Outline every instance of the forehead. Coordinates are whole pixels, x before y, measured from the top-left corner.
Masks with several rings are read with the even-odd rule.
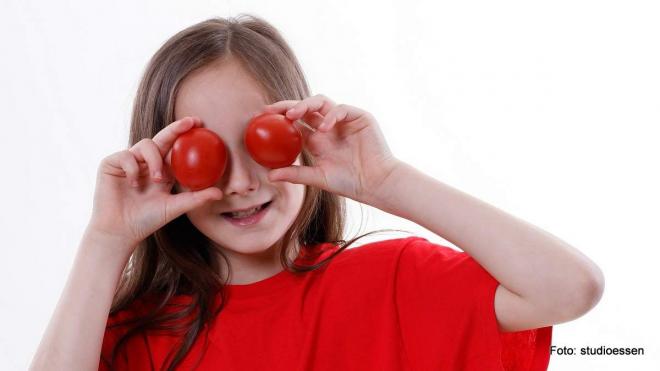
[[[222,135],[239,135],[241,129],[254,114],[260,111],[267,102],[264,91],[257,81],[234,59],[229,59],[224,61],[218,61],[194,71],[181,82],[175,101],[175,120],[188,116],[196,116],[202,119],[204,126]]]

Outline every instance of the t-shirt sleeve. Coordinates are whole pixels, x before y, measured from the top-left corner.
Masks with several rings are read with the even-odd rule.
[[[489,370],[528,371],[547,370],[550,346],[552,326],[516,332],[499,332],[494,307],[495,292],[499,283],[480,265],[466,253],[416,237],[402,239],[396,266],[395,298],[405,355],[412,369],[427,370]]]

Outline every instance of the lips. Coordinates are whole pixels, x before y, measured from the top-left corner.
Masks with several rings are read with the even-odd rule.
[[[231,216],[235,213],[243,213],[254,210],[256,208],[258,208],[257,212],[258,211],[268,206],[269,206],[272,201],[272,200],[265,203],[258,205],[253,206],[249,208],[243,209],[239,209],[231,211],[226,212],[222,212],[221,215],[227,216]]]
[[[234,226],[240,228],[254,228],[260,224],[260,222],[270,210],[270,205],[273,201],[270,201],[260,206],[256,212],[251,212],[251,214],[245,215],[232,216],[232,212],[221,213],[221,217],[229,223]]]

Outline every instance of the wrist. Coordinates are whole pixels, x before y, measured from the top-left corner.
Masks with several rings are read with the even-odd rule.
[[[400,160],[393,158],[393,160],[385,165],[383,170],[384,174],[378,182],[369,190],[365,194],[365,203],[389,213],[395,213],[393,202],[402,191],[401,186],[401,180],[408,176],[405,174],[409,171],[410,165]]]
[[[93,226],[89,225],[84,231],[81,243],[81,248],[95,250],[115,256],[128,259],[139,243],[139,242],[130,241],[122,236],[94,228]]]

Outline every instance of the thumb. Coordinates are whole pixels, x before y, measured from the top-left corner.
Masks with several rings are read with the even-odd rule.
[[[171,196],[168,202],[166,216],[167,220],[170,221],[185,213],[190,210],[194,209],[201,206],[205,203],[212,200],[220,200],[224,196],[222,191],[216,187],[211,187],[197,191],[185,191]]]
[[[304,184],[314,186],[319,188],[326,189],[327,185],[324,174],[320,168],[316,166],[306,166],[292,165],[284,168],[273,169],[269,172],[268,177],[271,182],[278,181],[285,181],[297,184]]]

